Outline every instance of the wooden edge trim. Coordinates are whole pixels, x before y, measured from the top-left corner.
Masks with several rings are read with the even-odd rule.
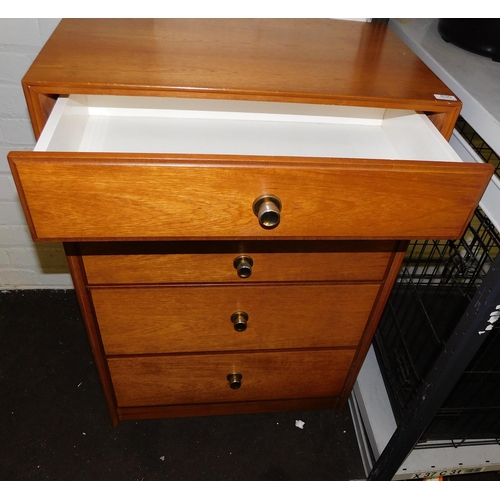
[[[454,127],[457,120],[460,112],[460,108],[450,108],[448,112],[444,112],[430,113],[426,115],[433,124],[440,132],[447,141],[449,141],[453,132]]]
[[[485,167],[485,176],[484,189],[478,193],[475,202],[472,206],[468,215],[462,226],[459,237],[453,239],[458,239],[462,237],[465,233],[472,219],[477,208],[480,204],[482,198],[492,178],[495,174],[495,168],[490,164],[485,163],[481,164]],[[437,238],[418,238],[421,239],[439,239]],[[440,238],[443,239],[452,239],[450,238]]]
[[[38,139],[48,119],[57,100],[58,95],[48,91],[43,91],[36,86],[30,85],[23,81],[22,85],[29,114],[36,141]]]
[[[336,409],[340,412],[344,409],[348,399],[368,351],[391,292],[398,275],[409,244],[409,240],[399,241],[397,249],[394,254],[386,276],[384,284],[382,285],[376,300],[376,305],[372,311],[369,318],[349,372]]]
[[[35,229],[29,206],[27,202],[22,184],[19,175],[16,162],[13,153],[8,153],[7,158],[16,188],[19,198],[27,223],[32,239],[36,242],[40,241]]]
[[[86,286],[85,274],[83,265],[79,250],[78,245],[73,243],[64,243],[64,247],[69,267],[79,303],[91,348],[107,406],[113,426],[117,426],[120,420],[118,415],[116,399],[108,367],[94,314],[90,295]]]
[[[118,407],[118,416],[122,420],[172,418],[206,416],[275,412],[309,410],[334,409],[336,406],[338,398],[311,398],[307,399],[235,402],[227,403],[218,403],[164,406],[142,407]]]
[[[490,177],[494,168],[486,163],[462,162],[463,161],[452,162],[432,160],[399,160],[379,158],[359,158],[247,155],[225,154],[156,153],[120,152],[92,152],[28,151],[19,150],[10,152],[15,161],[28,161],[37,165],[48,165],[62,167],[69,165],[75,167],[94,167],[96,163],[103,167],[147,167],[156,166],[194,169],[212,167],[239,169],[243,167],[268,170],[274,168],[336,171],[343,171],[347,168],[364,172],[375,172],[382,171],[414,174],[419,173],[433,173],[449,175],[451,167],[462,175],[466,175],[475,178],[482,175]]]
[[[44,95],[38,93],[35,87],[23,83],[22,85],[28,110],[36,141],[38,139],[44,126],[48,116],[44,116],[43,107],[41,103],[41,96]]]
[[[220,88],[195,88],[159,86],[155,87],[135,85],[132,92],[130,86],[117,83],[110,85],[89,82],[85,83],[47,84],[25,79],[23,84],[27,101],[29,96],[28,106],[30,110],[37,111],[38,118],[36,122],[41,131],[50,111],[44,104],[44,100],[48,98],[55,100],[60,95],[66,96],[71,94],[86,95],[109,95],[155,97],[195,98],[221,100],[270,101],[277,102],[366,107],[394,109],[406,109],[429,113],[443,114],[447,125],[453,127],[461,107],[461,101],[439,101],[435,99],[414,99],[402,98],[398,99],[376,96],[366,97],[359,95],[331,94],[285,91],[276,92],[259,90]]]

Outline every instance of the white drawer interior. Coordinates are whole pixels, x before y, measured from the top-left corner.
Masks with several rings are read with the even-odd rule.
[[[59,98],[36,146],[35,151],[119,152],[193,154],[220,154],[316,157],[462,161],[426,116],[409,110],[247,101],[144,97],[72,95],[67,98]]]

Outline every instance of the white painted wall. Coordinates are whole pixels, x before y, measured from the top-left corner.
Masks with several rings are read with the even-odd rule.
[[[31,150],[35,142],[20,82],[25,73],[61,19],[10,19],[0,18],[0,289],[55,288],[73,288],[62,246],[54,243],[32,243],[25,219],[11,175],[6,156],[10,150]]]

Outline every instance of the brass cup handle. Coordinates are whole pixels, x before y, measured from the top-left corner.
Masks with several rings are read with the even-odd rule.
[[[247,324],[249,317],[247,313],[242,311],[238,311],[238,312],[233,313],[231,317],[231,322],[233,323],[234,329],[238,332],[242,332],[246,330],[247,328]]]
[[[240,388],[241,386],[242,374],[238,373],[231,373],[227,375],[227,379],[229,383],[230,388],[235,390]]]
[[[253,204],[253,212],[257,217],[262,228],[270,230],[278,226],[280,222],[280,213],[282,208],[282,204],[278,197],[268,194],[258,197]]]
[[[235,258],[233,262],[234,267],[237,271],[237,275],[241,278],[246,278],[250,277],[252,273],[253,260],[250,256],[242,255]]]

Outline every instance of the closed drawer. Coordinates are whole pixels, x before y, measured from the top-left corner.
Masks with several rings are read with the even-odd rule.
[[[240,283],[271,281],[381,281],[384,277],[386,269],[395,247],[394,242],[360,241],[345,242],[327,241],[279,242],[226,242],[197,243],[183,242],[143,243],[89,243],[80,245],[88,283],[93,284],[217,283],[231,282]],[[248,263],[246,267],[238,271],[238,257],[244,257]]]
[[[335,397],[339,395],[343,387],[355,350],[335,350],[283,352],[233,353],[213,355],[189,355],[112,358],[107,359],[115,391],[117,402],[119,407],[158,405],[270,400],[282,399]],[[227,375],[237,373],[242,374],[241,387],[235,390],[230,388]]]
[[[493,172],[491,165],[463,163],[426,117],[411,111],[383,109],[254,102],[194,100],[198,108],[188,99],[155,99],[149,101],[111,96],[76,96],[58,101],[46,125],[35,152],[10,152],[9,160],[34,240],[64,241],[191,238],[196,239],[295,238],[374,239],[455,238],[460,237]],[[262,226],[253,203],[263,195],[277,196],[280,220],[276,227]]]
[[[376,284],[336,285],[228,286],[137,288],[103,288],[92,290],[92,298],[106,355],[127,354],[298,348],[345,346],[357,346],[369,316],[380,286]],[[241,311],[248,315],[245,331],[236,331],[231,319],[233,314]]]

